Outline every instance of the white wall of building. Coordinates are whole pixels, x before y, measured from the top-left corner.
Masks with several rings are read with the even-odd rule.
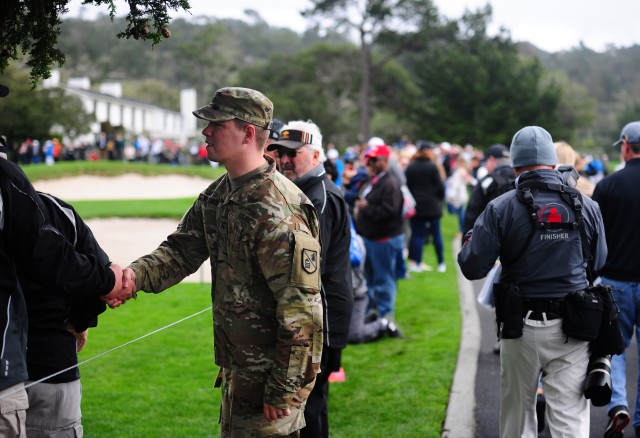
[[[68,94],[79,97],[86,111],[95,115],[96,121],[91,127],[91,133],[97,138],[100,132],[100,124],[108,121],[113,126],[122,126],[126,131],[127,138],[134,138],[141,134],[147,135],[152,138],[170,139],[182,144],[186,144],[189,138],[201,136],[195,118],[191,112],[196,109],[196,89],[185,89],[180,92],[180,111],[174,111],[143,102],[122,98],[122,87],[120,83],[114,82],[100,84],[100,92],[90,90],[90,82],[88,78],[72,78],[65,84],[60,83],[60,73],[56,70],[52,70],[52,77],[43,82],[43,87],[62,87]]]

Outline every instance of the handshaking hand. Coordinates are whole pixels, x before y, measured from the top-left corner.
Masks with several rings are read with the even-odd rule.
[[[119,265],[111,264],[110,269],[114,272],[115,278],[115,283],[113,289],[107,294],[101,297],[102,301],[106,303],[111,309],[118,307],[123,304],[134,295],[135,281],[135,274],[133,274],[134,282],[128,281],[129,287],[123,287],[123,270]],[[128,270],[133,271],[128,268]]]
[[[121,272],[123,272],[122,277],[122,288],[127,291],[130,295],[130,297],[136,298],[137,294],[136,277],[135,272],[130,268],[126,268]]]

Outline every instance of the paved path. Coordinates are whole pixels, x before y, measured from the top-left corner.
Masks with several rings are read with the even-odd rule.
[[[452,388],[450,400],[442,436],[448,438],[474,437],[479,438],[494,438],[498,436],[498,423],[500,400],[500,373],[499,356],[492,351],[496,340],[494,313],[477,303],[476,298],[483,282],[479,281],[470,282],[464,278],[458,270],[458,280],[460,292],[461,311],[463,315],[463,338],[461,342],[461,351]],[[630,348],[627,352],[627,392],[632,404],[637,392],[636,382],[638,359],[638,353],[634,339]],[[607,421],[607,407],[591,407],[591,422],[590,437],[602,437]],[[624,438],[635,437],[633,427],[629,426],[625,430]],[[550,438],[547,427],[538,437]],[[464,385],[470,385],[469,381],[473,381],[474,391],[467,388],[460,389]]]

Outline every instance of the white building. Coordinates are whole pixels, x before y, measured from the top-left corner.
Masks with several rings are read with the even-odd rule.
[[[60,80],[60,74],[57,70],[52,72],[51,78],[43,80],[43,87],[59,87],[69,94],[78,97],[82,102],[87,112],[95,115],[95,121],[88,136],[83,136],[85,141],[92,142],[99,136],[102,123],[109,122],[112,127],[122,126],[126,131],[128,137],[133,138],[143,134],[151,138],[170,139],[184,145],[189,138],[202,136],[197,127],[197,119],[193,116],[192,111],[198,108],[196,101],[196,89],[183,89],[180,93],[180,105],[181,111],[175,111],[144,102],[122,97],[122,85],[117,82],[104,83],[100,85],[99,92],[91,90],[89,78],[73,78],[63,85]]]

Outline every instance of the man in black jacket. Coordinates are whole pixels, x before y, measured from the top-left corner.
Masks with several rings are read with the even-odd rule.
[[[83,348],[86,341],[88,328],[97,326],[97,315],[105,311],[106,305],[97,297],[73,298],[51,294],[48,288],[40,286],[30,278],[30,272],[19,272],[19,280],[23,288],[27,307],[28,319],[27,363],[29,381],[38,381],[51,375],[55,376],[27,388],[29,403],[26,421],[26,429],[29,436],[61,436],[67,433],[71,436],[82,437],[81,412],[81,390],[79,369],[75,367],[78,363],[77,354]],[[51,195],[39,192],[39,197],[45,207],[53,225],[78,252],[96,258],[101,265],[107,267],[110,263],[109,258],[99,245],[90,229],[70,205]]]
[[[614,295],[619,308],[618,320],[627,348],[640,327],[640,312],[637,304],[640,297],[640,261],[637,254],[640,237],[637,226],[640,215],[640,192],[638,188],[640,181],[640,121],[633,121],[623,127],[619,139],[613,146],[621,145],[621,154],[625,164],[624,168],[606,177],[597,184],[593,193],[593,198],[600,206],[606,232],[606,239],[609,250],[605,265],[601,270],[602,282],[612,286]],[[604,436],[608,438],[622,437],[624,428],[631,420],[635,431],[635,436],[640,436],[640,393],[636,395],[634,402],[635,406],[632,420],[629,411],[630,407],[626,389],[625,353],[611,357],[612,396],[608,408],[609,420]],[[636,335],[636,341],[640,346],[640,338]],[[636,381],[640,385],[640,375]]]
[[[67,295],[100,297],[111,306],[117,306],[132,296],[122,289],[122,270],[118,265],[102,266],[95,257],[87,257],[77,252],[51,224],[45,208],[33,187],[20,167],[6,159],[6,145],[3,139],[0,145],[0,329],[5,335],[0,340],[0,409],[0,436],[25,436],[25,411],[28,405],[24,383],[27,379],[26,354],[27,330],[27,316],[23,290],[17,276],[17,270],[32,272],[41,284],[47,284],[52,293]]]
[[[301,437],[329,437],[328,410],[328,376],[333,371],[338,371],[340,367],[341,351],[346,345],[353,304],[353,297],[349,251],[350,245],[350,221],[347,205],[340,190],[327,176],[323,163],[326,159],[322,144],[322,136],[318,127],[310,121],[291,121],[280,130],[280,138],[268,147],[269,150],[275,150],[279,158],[283,174],[297,185],[309,198],[318,212],[320,225],[322,250],[321,257],[321,289],[324,311],[324,327],[323,348],[320,371],[316,378],[316,383],[308,399],[304,414],[306,425],[301,431]]]
[[[513,182],[515,179],[515,173],[509,162],[510,155],[507,147],[501,144],[493,144],[487,151],[485,164],[488,174],[482,178],[474,188],[470,197],[465,214],[463,236],[472,229],[475,222],[490,201],[513,188]]]

